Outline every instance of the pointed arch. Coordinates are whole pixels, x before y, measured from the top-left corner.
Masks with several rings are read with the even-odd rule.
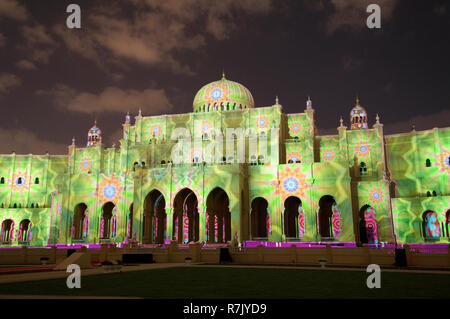
[[[333,196],[329,195],[325,195],[320,198],[319,203],[318,221],[319,229],[319,233],[321,237],[321,240],[332,239],[333,237],[337,237],[340,233],[340,228],[339,213],[337,210],[337,205],[336,201]]]
[[[32,235],[31,226],[31,222],[29,219],[25,219],[21,221],[19,225],[19,241],[25,243],[25,242],[28,243],[31,241],[31,233]]]
[[[359,221],[360,241],[361,243],[372,244],[378,244],[378,227],[376,219],[376,211],[369,205],[367,204],[362,206],[359,212]]]
[[[304,217],[302,208],[302,204],[301,199],[295,196],[291,196],[286,198],[284,202],[284,231],[286,238],[295,239],[303,237],[304,233]]]
[[[101,220],[100,227],[100,238],[103,239],[110,239],[110,238],[115,236],[116,232],[116,225],[115,204],[112,202],[108,202],[103,205],[102,210]]]
[[[191,189],[187,188],[183,188],[175,196],[173,204],[174,208],[172,234],[172,238],[180,243],[187,243],[193,241],[198,241],[199,237],[199,224],[198,201],[197,197]]]
[[[206,242],[226,242],[231,240],[231,214],[229,208],[229,198],[227,194],[223,189],[219,187],[215,187],[209,194],[206,201],[207,208],[206,219]]]
[[[165,207],[166,203],[164,195],[157,189],[154,189],[148,193],[144,201],[143,231],[143,243],[156,243],[160,244],[164,242],[166,227],[166,216]]]
[[[0,239],[1,239],[1,243],[5,243],[7,244],[11,243],[14,239],[14,235],[13,237],[14,231],[14,221],[11,219],[7,219],[2,222],[2,223]]]
[[[72,239],[79,240],[83,239],[83,235],[85,223],[86,214],[88,206],[84,203],[80,203],[75,206],[72,227]],[[86,231],[87,233],[87,228]]]
[[[430,240],[434,240],[439,239],[441,235],[440,224],[439,222],[437,213],[432,210],[428,209],[422,215],[422,228],[424,236],[424,238]]]
[[[270,216],[268,210],[268,203],[266,199],[262,197],[257,197],[252,201],[251,208],[251,231],[252,239],[256,239],[256,238],[265,240],[269,237],[270,229]]]

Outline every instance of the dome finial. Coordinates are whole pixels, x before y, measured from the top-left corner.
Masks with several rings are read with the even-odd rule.
[[[97,126],[97,119],[95,119],[94,122],[94,126]]]
[[[341,115],[340,118],[340,127],[343,127],[343,120]]]
[[[379,123],[380,118],[377,112],[376,117],[376,124],[380,124],[380,121]]]
[[[277,94],[276,99],[276,105],[279,105],[279,99]]]
[[[306,104],[307,108],[308,109],[312,109],[312,102],[310,97],[308,94],[308,99]]]
[[[226,79],[224,69],[222,71],[222,80]]]
[[[356,106],[360,105],[360,101],[358,95],[356,95]]]

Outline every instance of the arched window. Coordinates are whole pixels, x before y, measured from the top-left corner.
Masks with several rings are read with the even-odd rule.
[[[318,221],[319,229],[319,233],[321,237],[321,240],[326,240],[332,237],[338,238],[342,230],[341,225],[340,214],[338,210],[336,201],[333,196],[329,195],[325,195],[320,198],[319,203]]]
[[[431,163],[430,159],[426,159],[426,167],[431,167]]]
[[[31,240],[31,233],[32,235],[31,228],[31,224],[30,220],[26,219],[24,220],[22,220],[19,227],[19,241],[22,242],[30,242]]]
[[[37,176],[35,179],[35,183],[34,181],[35,184],[39,184],[39,179]]]
[[[31,208],[34,208],[34,203],[32,203],[31,206]]]
[[[426,239],[439,239],[441,235],[440,228],[440,224],[439,222],[437,213],[431,210],[427,210],[423,213],[422,218],[422,228],[425,240]]]
[[[1,229],[1,236],[0,241],[3,243],[10,243],[13,241],[14,227],[14,222],[10,219],[8,219],[3,221]]]
[[[432,196],[437,196],[436,190],[435,192],[433,189],[432,194]]]
[[[37,202],[36,204],[36,208],[39,208],[39,204]]]
[[[252,155],[250,159],[250,165],[256,165],[257,161],[256,160],[256,156],[254,155]]]
[[[3,177],[1,177],[0,182],[0,184],[4,184],[5,182],[5,178]]]
[[[376,212],[372,207],[368,205],[364,205],[361,209],[359,213],[360,220],[359,224],[360,230],[360,242],[363,243],[375,244],[378,243],[378,228],[376,220]]]
[[[78,240],[80,240],[87,236],[89,222],[88,221],[88,214],[87,205],[84,203],[80,203],[75,206],[72,227],[72,238]]]
[[[115,236],[115,227],[116,229],[115,221],[116,217],[114,213],[115,206],[113,202],[108,202],[103,205],[101,218],[100,229],[100,238],[103,239],[108,239]]]
[[[264,165],[264,156],[263,155],[259,155],[258,158],[258,165]]]
[[[427,191],[426,195],[427,193],[427,197],[431,197],[431,192],[429,191]]]
[[[141,162],[141,166],[144,167],[145,167],[145,162]]]
[[[161,165],[165,165],[166,164],[165,160],[162,160],[161,163]]]
[[[17,204],[15,203],[14,202],[13,208],[17,208]]]
[[[361,162],[360,165],[360,175],[366,175],[367,171],[367,167],[365,163],[363,162]]]
[[[288,163],[294,163],[292,159],[290,159],[289,158]]]

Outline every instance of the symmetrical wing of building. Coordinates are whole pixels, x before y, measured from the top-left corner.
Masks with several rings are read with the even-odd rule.
[[[450,129],[445,127],[385,136],[378,115],[372,128],[368,127],[368,116],[358,99],[350,113],[350,129],[343,125],[342,119],[335,135],[319,136],[314,121],[314,108],[309,97],[304,112],[286,115],[277,99],[275,105],[256,108],[251,93],[241,84],[228,80],[224,76],[221,80],[205,85],[195,96],[192,113],[154,116],[135,116],[134,126],[126,115],[120,147],[105,147],[97,123],[89,130],[87,146],[69,145],[67,155],[18,155],[14,153],[0,156],[0,203],[1,245],[8,246],[114,242],[163,243],[168,241],[189,242],[226,242],[232,239],[280,242],[349,242],[364,243],[397,242],[402,243],[449,242],[449,213]]]

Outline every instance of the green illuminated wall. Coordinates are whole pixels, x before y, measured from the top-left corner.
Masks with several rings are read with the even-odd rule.
[[[320,241],[317,222],[320,198],[326,195],[334,196],[340,216],[341,232],[333,241],[342,242],[354,242],[359,240],[359,214],[362,207],[367,204],[375,210],[379,241],[392,243],[394,233],[398,242],[413,243],[427,242],[421,232],[423,211],[429,209],[438,213],[440,223],[445,227],[446,213],[449,208],[449,167],[446,160],[450,154],[450,129],[441,129],[384,136],[382,124],[378,123],[368,130],[349,130],[341,124],[334,135],[319,136],[314,123],[314,109],[307,109],[304,113],[284,114],[281,105],[240,110],[204,112],[146,117],[136,116],[134,125],[128,123],[123,125],[124,137],[115,148],[106,148],[102,145],[87,147],[69,146],[67,156],[39,155],[0,155],[0,175],[4,181],[0,186],[0,220],[13,219],[16,231],[21,220],[28,219],[32,222],[32,238],[29,245],[68,244],[77,242],[100,243],[100,225],[103,205],[108,202],[114,202],[117,221],[117,234],[104,242],[126,242],[130,208],[133,203],[133,232],[141,243],[145,197],[155,188],[164,195],[167,224],[166,240],[170,240],[172,232],[173,202],[178,192],[184,188],[193,190],[198,200],[200,242],[205,239],[206,199],[214,188],[221,187],[227,194],[230,202],[231,234],[237,233],[240,240],[251,240],[251,203],[257,196],[267,200],[271,229],[268,241],[281,241],[285,239],[283,222],[285,200],[294,195],[301,200],[305,221],[305,233],[299,241]],[[231,139],[233,147],[242,142],[246,155],[246,163],[236,163],[235,155],[230,159],[226,153],[226,135],[222,143],[227,165],[218,163],[202,165],[215,134],[237,127],[256,135],[254,147],[248,137]],[[186,155],[191,159],[198,158],[198,163],[169,164],[176,141],[171,139],[174,129],[185,128],[195,140]],[[75,206],[82,203],[88,206],[89,225],[87,237],[80,240],[73,240],[72,233]],[[20,246],[16,234],[12,242],[2,244],[8,246]],[[248,164],[260,156],[264,156],[258,166]],[[445,232],[436,242],[448,242]],[[264,148],[263,135],[267,136],[267,152]],[[362,161],[367,169],[363,174],[360,169]],[[427,197],[427,191],[436,192],[436,196]],[[425,166],[428,158],[431,166]],[[278,134],[271,134],[279,128]],[[17,183],[19,176],[23,182]]]

